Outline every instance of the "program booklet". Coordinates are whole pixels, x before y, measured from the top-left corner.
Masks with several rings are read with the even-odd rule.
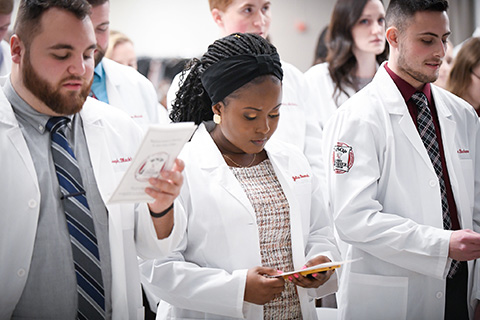
[[[310,267],[303,269],[287,272],[282,273],[277,275],[269,276],[270,277],[282,277],[285,279],[289,276],[297,273],[298,274],[302,274],[300,275],[306,276],[310,274],[328,271],[328,270],[332,270],[340,267],[345,264],[354,262],[360,260],[360,258],[358,259],[333,262],[329,262],[320,264]]]
[[[185,144],[191,138],[197,127],[193,122],[184,122],[182,123],[174,123],[162,125],[154,125],[150,126],[145,134],[144,138],[131,163],[109,200],[108,203],[126,203],[149,202],[153,201],[152,197],[145,193],[145,188],[150,185],[148,180],[153,177],[159,177],[162,170],[171,170],[175,160]]]

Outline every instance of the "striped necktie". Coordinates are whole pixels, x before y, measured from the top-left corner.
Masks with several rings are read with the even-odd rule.
[[[48,120],[46,127],[51,134],[51,151],[62,196],[61,197],[66,217],[67,225],[70,235],[72,250],[77,282],[78,300],[78,319],[105,319],[105,304],[103,282],[101,271],[99,253],[93,219],[88,205],[85,191],[82,185],[82,181],[77,161],[65,135],[65,130],[70,119],[65,117],[53,117]]]
[[[439,146],[431,112],[428,106],[428,100],[424,93],[420,92],[417,92],[411,96],[418,109],[417,124],[420,136],[429,156],[439,181],[441,195],[443,222],[444,230],[451,230],[452,226],[447,196],[446,187],[444,179],[440,153]],[[460,266],[460,262],[453,260],[447,277],[452,278]]]

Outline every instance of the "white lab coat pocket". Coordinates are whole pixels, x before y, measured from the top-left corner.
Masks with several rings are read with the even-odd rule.
[[[406,319],[407,309],[408,287],[408,277],[400,277],[382,276],[362,274],[352,272],[347,280],[345,293],[345,303],[352,304],[356,306],[347,310],[353,314],[343,314],[341,318],[346,319],[364,320],[387,319],[393,320],[394,319]]]

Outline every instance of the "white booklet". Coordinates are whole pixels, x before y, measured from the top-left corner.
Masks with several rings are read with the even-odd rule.
[[[131,163],[108,202],[109,203],[127,203],[150,202],[154,199],[147,194],[144,189],[150,185],[148,181],[151,177],[159,177],[162,170],[171,170],[175,160],[185,144],[191,137],[197,127],[193,122],[185,122],[181,123],[174,123],[162,125],[153,125],[149,127],[138,150]]]

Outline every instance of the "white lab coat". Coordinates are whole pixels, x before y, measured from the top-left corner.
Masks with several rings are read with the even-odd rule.
[[[138,124],[145,130],[150,124],[167,123],[169,122],[165,114],[160,108],[164,108],[159,103],[155,88],[151,82],[136,70],[134,68],[120,64],[107,58],[103,58],[102,61],[106,76],[106,85],[109,104],[119,108],[128,114]]]
[[[284,61],[281,61],[282,67],[284,74],[282,84],[282,105],[280,109],[280,119],[276,130],[271,139],[286,142],[298,147],[301,152],[303,152],[310,164],[314,173],[320,181],[324,181],[325,173],[321,160],[322,130],[319,125],[317,120],[318,116],[317,111],[320,107],[319,100],[313,100],[312,92],[306,82],[305,77],[296,67]],[[170,113],[172,108],[172,104],[176,97],[176,93],[179,88],[180,74],[177,74],[172,82],[171,86],[167,94],[167,106]],[[324,186],[322,183],[322,190],[324,191]]]
[[[317,111],[318,115],[317,119],[322,130],[329,119],[337,110],[339,106],[343,104],[351,96],[356,93],[354,89],[350,87],[346,87],[345,89],[348,94],[341,92],[337,99],[337,91],[333,97],[335,85],[328,70],[329,63],[325,62],[320,64],[315,65],[305,72],[305,78],[310,88],[312,96],[312,99],[318,103],[318,109]]]
[[[450,232],[443,229],[440,189],[435,171],[402,96],[382,64],[371,83],[343,104],[325,128],[324,150],[330,201],[333,206],[335,224],[341,239],[352,245],[348,253],[348,258],[364,258],[345,267],[340,287],[341,299],[339,303],[341,319],[444,319],[446,277],[451,261],[448,257]],[[448,171],[462,229],[475,229],[478,233],[480,202],[480,171],[476,164],[480,164],[480,124],[474,110],[465,101],[432,84],[432,92],[438,114]],[[352,148],[350,168],[348,172],[341,174],[334,173],[332,159],[339,159],[332,148],[341,142]],[[473,261],[468,263],[469,271],[468,297],[472,293]],[[344,157],[342,162],[349,163]]]
[[[0,40],[0,49],[3,56],[3,60],[1,64],[0,65],[0,76],[4,76],[10,73],[11,69],[12,62],[11,57],[10,46],[8,42],[4,40]]]
[[[228,167],[205,127],[201,125],[191,141],[185,147],[180,156],[186,163],[184,184],[179,198],[187,217],[187,229],[181,244],[172,255],[165,259],[156,260],[154,269],[149,262],[142,266],[142,273],[156,286],[155,293],[162,300],[158,308],[157,319],[230,319],[234,318],[263,319],[263,306],[243,302],[247,269],[262,265],[259,244],[258,231],[254,209],[238,181]],[[318,185],[305,158],[301,153],[287,145],[269,141],[266,149],[290,206],[293,261],[296,269],[300,268],[311,258],[318,255],[327,255],[332,261],[339,258],[332,232],[331,220],[325,212],[321,195],[318,191]],[[317,289],[298,289],[304,319],[317,319],[313,299],[336,291],[337,281],[335,273],[329,281]],[[309,176],[295,181],[293,176]]]
[[[24,137],[11,107],[3,92],[0,89],[0,143],[2,150],[0,161],[0,202],[2,207],[0,217],[0,289],[0,319],[9,319],[21,295],[28,276],[39,214],[40,192],[34,165]],[[137,255],[147,258],[161,257],[169,252],[178,243],[179,237],[174,236],[177,228],[183,230],[182,223],[175,214],[175,227],[170,237],[158,241],[146,204],[108,204],[107,208],[109,215],[109,237],[112,272],[112,299],[113,319],[143,319],[144,313],[142,302]],[[116,109],[94,99],[88,98],[80,114],[82,119],[91,162],[102,199],[106,202],[129,163],[121,160],[133,157],[142,136],[140,128],[126,115]]]

